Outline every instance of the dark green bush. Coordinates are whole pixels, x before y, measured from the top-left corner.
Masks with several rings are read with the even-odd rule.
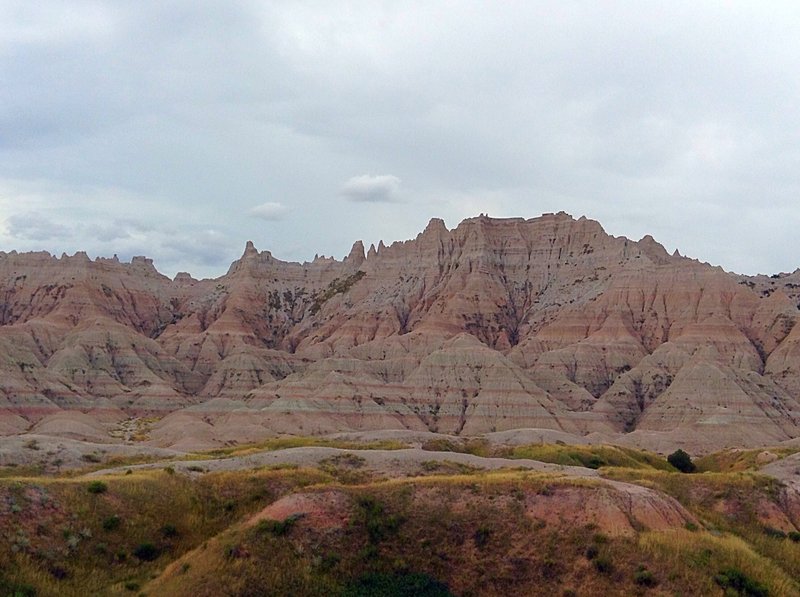
[[[293,514],[283,520],[263,519],[256,525],[257,532],[270,534],[274,536],[283,536],[287,534],[298,520],[303,516],[300,514]]]
[[[133,553],[134,556],[143,561],[151,561],[156,559],[160,555],[160,550],[153,544],[149,542],[145,542],[140,544],[134,548]]]
[[[120,517],[116,515],[112,515],[102,521],[102,528],[107,531],[115,530],[120,526],[122,521]]]
[[[386,514],[384,505],[371,496],[364,496],[358,499],[357,504],[361,511],[361,518],[366,528],[370,543],[376,544],[391,535],[395,534],[404,520],[399,516]]]
[[[715,578],[716,583],[723,589],[732,589],[740,595],[744,597],[768,597],[769,593],[768,589],[762,584],[746,575],[737,568],[729,568],[719,573]]]
[[[640,565],[634,574],[634,579],[635,583],[641,586],[652,587],[656,585],[657,581],[652,572],[648,570],[642,565]]]
[[[597,571],[601,573],[610,573],[614,571],[614,566],[612,560],[606,555],[600,555],[593,560],[594,566]]]
[[[778,529],[772,527],[766,526],[762,529],[767,536],[779,539],[786,539],[788,534]]]
[[[586,468],[597,469],[606,464],[606,462],[600,457],[596,455],[592,455],[586,463]]]
[[[101,481],[97,480],[89,483],[87,487],[87,492],[94,494],[98,494],[105,493],[108,488],[107,484]]]
[[[688,453],[687,453],[681,449],[678,449],[667,457],[669,463],[678,470],[684,473],[691,473],[695,471],[696,467]]]

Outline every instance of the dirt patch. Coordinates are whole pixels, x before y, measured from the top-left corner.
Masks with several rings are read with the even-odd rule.
[[[664,530],[683,527],[688,522],[697,523],[693,516],[674,499],[646,488],[619,482],[608,482],[594,487],[560,486],[545,489],[535,494],[526,496],[526,513],[533,518],[561,526],[574,526],[595,525],[598,529],[611,536],[632,536],[643,530]]]
[[[322,491],[318,492],[299,493],[286,496],[269,505],[246,522],[245,527],[253,526],[261,520],[267,519],[283,521],[292,516],[298,517],[298,524],[310,526],[315,529],[343,528],[348,523],[351,513],[351,500],[345,493],[337,491]]]

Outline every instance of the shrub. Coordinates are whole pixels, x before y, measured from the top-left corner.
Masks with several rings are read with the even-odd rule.
[[[595,558],[593,562],[596,570],[601,573],[609,573],[613,572],[614,568],[613,563],[609,557],[605,555],[602,555]]]
[[[108,488],[105,482],[99,481],[91,481],[87,487],[87,492],[94,494],[101,494],[106,492]]]
[[[788,537],[791,541],[796,542],[800,542],[800,532],[796,531],[791,531],[788,533]]]
[[[783,539],[787,538],[787,534],[779,529],[774,528],[772,527],[766,526],[762,528],[764,533],[765,534],[770,537],[779,539]]]
[[[102,521],[102,528],[107,531],[116,530],[121,524],[121,518],[116,515],[112,515]]]
[[[363,496],[358,499],[357,504],[361,511],[362,519],[365,525],[370,543],[376,544],[391,535],[395,534],[403,522],[403,519],[397,515],[390,515],[385,512],[384,505],[371,496]]]
[[[688,453],[687,453],[681,449],[678,449],[667,457],[668,462],[679,471],[685,473],[691,473],[695,471],[696,467]]]
[[[637,569],[637,570],[634,574],[634,579],[635,583],[641,586],[652,587],[656,585],[657,581],[652,572],[648,570],[641,564]]]
[[[143,561],[151,561],[156,559],[160,555],[160,550],[153,544],[149,542],[145,542],[140,544],[134,548],[133,553],[134,556]]]
[[[724,589],[732,589],[740,595],[747,597],[768,597],[769,593],[768,589],[756,580],[752,579],[736,568],[730,568],[721,572],[715,578],[715,582]]]
[[[592,455],[586,463],[586,468],[597,469],[606,464],[606,462],[600,457],[596,455]]]
[[[481,526],[475,531],[474,536],[474,540],[475,544],[478,548],[482,548],[486,546],[488,542],[491,535],[491,529],[485,526]]]
[[[303,516],[300,514],[294,514],[281,521],[272,519],[264,519],[259,522],[256,528],[258,532],[270,534],[274,536],[283,536],[287,534],[298,520]]]
[[[57,580],[64,580],[68,578],[69,574],[67,570],[61,566],[54,564],[47,568],[51,576]]]
[[[166,538],[170,538],[177,537],[179,533],[175,525],[168,523],[161,527],[160,531],[162,535]]]
[[[331,552],[323,555],[319,560],[319,568],[325,572],[333,570],[341,561],[341,557],[336,553]]]

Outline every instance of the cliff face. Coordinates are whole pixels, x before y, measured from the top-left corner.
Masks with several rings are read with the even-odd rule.
[[[322,258],[303,264],[282,262],[248,244],[243,256],[220,279],[197,281],[182,273],[173,281],[157,273],[149,260],[90,259],[82,254],[58,259],[46,253],[0,255],[0,433],[20,433],[65,409],[81,410],[102,421],[147,413],[167,416],[152,436],[169,445],[185,434],[200,433],[212,442],[255,438],[276,432],[308,433],[385,428],[404,428],[469,434],[523,427],[544,427],[576,433],[592,432],[702,436],[715,445],[776,443],[800,435],[800,381],[799,274],[745,278],[667,252],[649,236],[637,242],[607,235],[597,222],[560,213],[528,220],[471,218],[450,231],[436,219],[415,239],[367,250],[358,242],[344,261]]]

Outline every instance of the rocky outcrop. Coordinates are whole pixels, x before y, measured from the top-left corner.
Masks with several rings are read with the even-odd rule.
[[[668,252],[649,236],[637,242],[607,235],[598,222],[561,213],[530,219],[470,218],[451,231],[436,218],[415,239],[366,249],[359,240],[342,261],[318,256],[307,264],[283,262],[250,243],[224,277],[199,281],[182,272],[171,281],[157,272],[148,258],[91,260],[84,253],[57,258],[45,253],[0,253],[0,433],[17,433],[62,410],[118,410],[129,416],[174,414],[154,432],[154,440],[170,446],[195,432],[210,442],[222,443],[283,432],[314,433],[388,428],[471,434],[520,428],[551,429],[574,434],[635,432],[634,438],[702,436],[712,445],[774,443],[800,436],[800,310],[800,273],[742,277]]]

